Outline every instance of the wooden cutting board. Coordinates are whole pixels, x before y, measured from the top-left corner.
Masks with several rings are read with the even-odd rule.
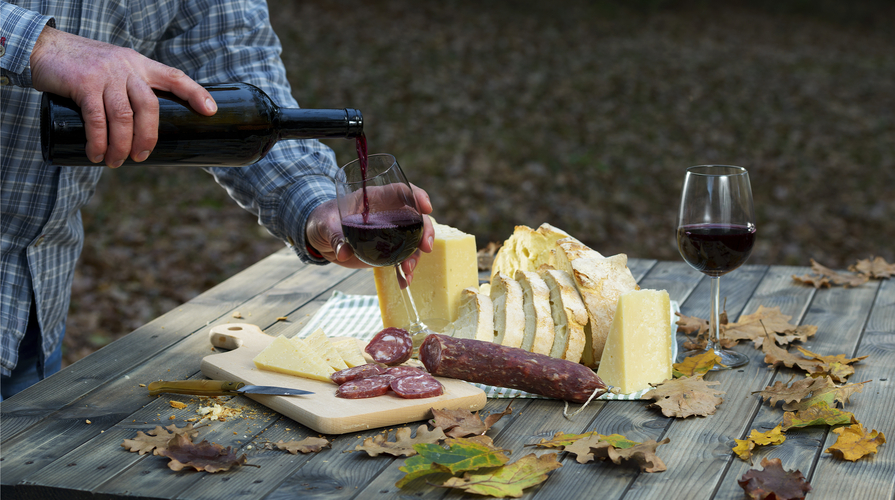
[[[390,392],[384,396],[354,400],[335,397],[336,384],[256,369],[252,359],[275,339],[263,333],[257,326],[248,324],[227,324],[213,327],[208,335],[213,346],[231,350],[223,353],[206,356],[201,363],[202,374],[211,379],[245,382],[250,385],[262,385],[286,387],[314,391],[312,395],[296,396],[246,395],[254,400],[320,433],[329,434],[341,434],[423,420],[431,417],[430,409],[465,409],[476,411],[486,404],[486,396],[484,391],[463,381],[449,378],[438,378],[444,387],[444,394],[438,397],[422,399],[404,399]]]

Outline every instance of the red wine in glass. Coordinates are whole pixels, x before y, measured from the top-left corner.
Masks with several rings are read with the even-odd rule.
[[[342,218],[342,231],[357,257],[369,265],[378,267],[398,265],[415,252],[422,238],[423,224],[420,214],[408,208],[364,214],[351,214]]]
[[[678,228],[677,235],[678,248],[685,261],[694,268],[710,276],[721,276],[737,268],[747,260],[751,252],[755,239],[755,229],[754,225],[728,224],[717,224],[708,223],[684,225]]]

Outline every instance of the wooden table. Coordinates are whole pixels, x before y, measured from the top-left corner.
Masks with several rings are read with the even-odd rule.
[[[199,359],[212,352],[206,335],[211,326],[231,322],[251,322],[273,334],[295,334],[335,290],[356,294],[375,294],[371,270],[353,271],[334,266],[304,266],[283,250],[2,404],[0,476],[3,499],[148,498],[218,499],[353,498],[458,498],[460,494],[417,481],[402,489],[394,487],[405,459],[346,452],[377,431],[332,436],[331,448],[309,456],[264,449],[262,444],[317,434],[239,395],[227,403],[258,410],[249,418],[235,418],[203,428],[199,438],[240,449],[255,466],[222,473],[172,472],[163,458],[124,451],[122,441],[158,425],[183,424],[195,407],[180,411],[169,406],[170,397],[150,398],[139,384],[161,379],[201,378]],[[572,454],[560,453],[562,464],[542,485],[526,490],[525,498],[678,499],[745,498],[737,480],[764,457],[781,458],[785,469],[802,471],[814,489],[807,498],[894,499],[895,493],[895,444],[883,444],[877,454],[853,463],[837,459],[824,452],[837,438],[826,426],[789,431],[784,445],[760,448],[752,466],[731,454],[734,439],[773,428],[782,418],[782,410],[763,404],[753,392],[797,374],[793,369],[768,369],[759,350],[742,343],[736,349],[750,356],[750,363],[741,369],[709,374],[706,379],[719,381],[724,401],[713,416],[670,419],[639,401],[593,402],[571,421],[562,416],[562,402],[550,400],[515,400],[512,412],[488,432],[498,446],[512,450],[511,461],[537,449],[525,446],[560,431],[618,433],[636,441],[671,439],[657,451],[669,468],[663,473],[640,473],[636,467],[600,462],[578,464]],[[872,281],[854,289],[818,289],[793,283],[792,274],[805,274],[808,268],[748,265],[723,278],[722,291],[731,320],[762,306],[779,307],[798,324],[818,325],[818,334],[804,346],[820,354],[868,355],[850,381],[873,380],[847,407],[866,426],[894,436],[895,415],[895,280]],[[683,263],[632,259],[629,265],[642,288],[667,289],[684,314],[708,317],[710,281]],[[484,411],[503,411],[508,400],[490,399]]]

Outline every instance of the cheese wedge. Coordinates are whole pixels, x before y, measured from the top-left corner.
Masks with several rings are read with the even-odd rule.
[[[554,322],[555,334],[553,346],[550,352],[550,356],[579,363],[586,341],[584,328],[588,321],[586,308],[572,279],[566,272],[550,268],[543,268],[538,272],[549,288],[551,308]]]
[[[353,338],[345,338],[341,339],[331,339],[331,343],[348,367],[353,367],[369,363],[364,357],[363,352],[358,344],[357,340]]]
[[[489,296],[481,293],[475,288],[467,288],[462,291],[462,296],[459,308],[459,317],[452,325],[453,331],[452,335],[457,338],[474,339],[487,342],[494,342],[493,304]]]
[[[309,345],[316,350],[317,354],[321,357],[336,371],[348,368],[348,366],[326,336],[323,329],[319,328],[303,339]]]
[[[551,263],[551,252],[558,240],[573,238],[566,232],[545,222],[536,230],[524,225],[516,226],[513,233],[503,244],[499,249],[492,263],[491,274],[492,281],[500,272],[513,277],[517,270],[536,272],[542,265]]]
[[[493,315],[494,327],[494,342],[509,347],[521,347],[525,328],[525,314],[523,310],[523,291],[521,285],[515,280],[501,273],[493,277],[490,289],[490,295],[494,311]]]
[[[335,370],[316,354],[316,350],[301,339],[289,339],[281,335],[273,340],[270,345],[260,352],[253,360],[256,367],[262,370],[278,372],[301,377],[324,381],[331,381],[329,377]]]
[[[620,392],[627,394],[649,388],[651,383],[657,384],[672,377],[672,347],[669,294],[664,290],[638,290],[624,293],[619,298],[615,314],[602,356],[597,374],[607,385],[618,388]]]
[[[515,279],[520,283],[523,291],[523,309],[525,313],[525,322],[523,338],[521,349],[540,354],[549,355],[553,346],[555,334],[554,322],[552,316],[549,289],[544,281],[534,272],[516,270]]]
[[[421,319],[441,319],[451,323],[458,318],[462,290],[469,287],[478,287],[478,278],[477,255],[475,237],[450,226],[437,223],[433,221],[435,231],[434,250],[430,253],[421,253],[410,288]],[[375,283],[384,327],[395,327],[404,328],[413,322],[412,313],[405,304],[404,294],[399,287],[394,267],[374,268]]]

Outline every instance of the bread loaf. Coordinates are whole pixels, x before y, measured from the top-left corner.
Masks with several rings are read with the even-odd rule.
[[[494,341],[493,305],[489,296],[481,293],[475,288],[466,288],[461,293],[461,298],[459,308],[459,317],[453,324],[453,336],[457,338],[467,338],[490,342]]]
[[[502,245],[495,256],[491,270],[492,281],[500,273],[513,277],[517,270],[535,272],[544,264],[550,264],[551,254],[556,242],[561,239],[571,239],[577,241],[564,231],[544,222],[536,231],[525,225],[516,226],[513,233]]]
[[[553,345],[555,333],[550,301],[550,292],[544,280],[540,278],[536,272],[517,270],[515,276],[516,281],[521,285],[523,292],[523,308],[525,315],[525,323],[523,339],[521,346],[524,350],[540,354],[549,355]]]
[[[573,239],[566,239],[557,241],[557,246],[553,253],[553,260],[556,268],[567,272],[573,278],[587,310],[589,321],[585,331],[586,335],[586,343],[581,362],[586,365],[593,367],[598,364],[614,317],[619,296],[624,292],[640,289],[627,266],[627,256],[623,253],[608,258]]]
[[[550,356],[568,360],[579,363],[586,342],[585,333],[585,328],[589,318],[583,301],[571,277],[567,272],[544,266],[539,273],[549,288],[551,307],[554,322],[555,336]]]
[[[494,342],[509,347],[521,347],[525,325],[525,316],[523,310],[523,293],[521,285],[513,279],[499,272],[492,280],[490,292],[493,307],[494,335]]]

